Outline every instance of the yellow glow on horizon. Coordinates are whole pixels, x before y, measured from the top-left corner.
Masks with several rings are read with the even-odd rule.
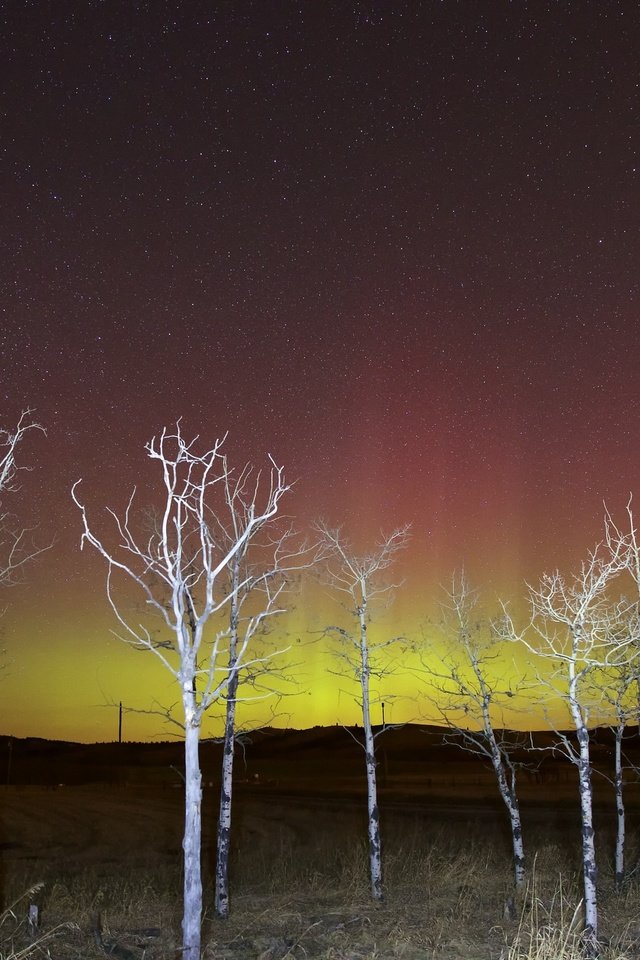
[[[8,659],[3,688],[3,734],[86,741],[107,741],[117,739],[118,704],[122,701],[125,709],[123,736],[129,740],[153,740],[180,737],[180,730],[159,714],[174,705],[176,719],[180,719],[179,685],[152,653],[135,650],[112,635],[117,625],[103,593],[95,595],[95,614],[85,623],[83,610],[69,603],[69,596],[61,596],[58,605],[41,611],[19,603],[9,608],[4,624]],[[293,610],[274,621],[266,644],[285,650],[280,659],[283,664],[294,663],[285,682],[275,684],[284,694],[281,699],[271,697],[247,700],[239,706],[239,722],[249,730],[264,725],[298,728],[362,723],[355,680],[334,675],[338,665],[330,650],[336,646],[321,635],[329,625],[355,626],[335,599],[319,584],[313,583],[291,599]],[[426,695],[419,657],[407,649],[399,658],[396,671],[380,682],[373,680],[372,722],[382,723],[381,705],[384,701],[386,723],[437,723],[441,720]],[[427,654],[439,662],[442,641],[436,628],[428,625],[437,622],[441,593],[438,587],[424,593],[397,591],[396,601],[386,609],[374,614],[370,628],[371,643],[394,636],[404,636],[403,644],[389,650],[393,657],[431,631],[435,639]],[[549,726],[538,698],[513,698],[513,709],[505,710],[504,723],[515,729],[540,729]],[[525,668],[527,654],[506,650],[501,681],[509,686]],[[213,706],[203,725],[203,736],[219,736],[222,732],[222,704]],[[571,726],[564,705],[552,705],[552,721],[561,727]]]

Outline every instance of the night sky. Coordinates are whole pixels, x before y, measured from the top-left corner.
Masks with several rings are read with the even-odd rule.
[[[10,426],[28,405],[48,432],[26,438],[19,459],[33,468],[7,506],[54,546],[3,599],[0,633],[7,653],[0,727],[5,733],[111,740],[117,731],[114,700],[141,707],[175,699],[170,677],[110,636],[113,620],[104,597],[104,565],[79,547],[81,524],[70,498],[71,482],[84,477],[83,495],[97,524],[106,522],[103,505],[123,506],[134,482],[144,492],[159,481],[143,443],[181,416],[184,432],[212,440],[229,430],[229,458],[262,464],[270,452],[297,482],[285,508],[303,528],[319,516],[341,523],[359,544],[400,523],[414,524],[395,615],[409,635],[429,616],[441,583],[462,564],[489,598],[523,594],[522,579],[577,561],[602,533],[602,500],[619,513],[637,484],[640,374],[637,355],[640,181],[640,12],[632,5],[609,3],[495,3],[83,2],[21,2],[3,4],[0,35],[0,86],[2,426]],[[286,707],[297,726],[353,718],[320,666],[321,652],[309,647],[306,692]],[[316,630],[337,616],[329,600],[297,609],[282,633]],[[164,736],[159,720],[129,716],[127,735]]]

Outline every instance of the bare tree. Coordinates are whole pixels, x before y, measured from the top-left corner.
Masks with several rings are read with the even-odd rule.
[[[525,859],[520,811],[517,793],[517,766],[512,755],[516,743],[513,736],[506,736],[503,711],[515,695],[512,685],[505,678],[504,644],[497,639],[490,624],[478,618],[478,593],[472,590],[463,572],[453,576],[451,589],[447,591],[447,601],[444,605],[448,645],[442,657],[422,656],[422,663],[436,692],[432,702],[453,735],[445,737],[446,741],[488,760],[492,765],[500,794],[508,813],[511,831],[516,890],[521,890],[525,882]],[[520,697],[524,681],[522,677],[515,685]],[[501,726],[496,727],[494,719],[497,715]]]
[[[626,509],[628,525],[625,530],[617,526],[605,504],[605,525],[606,545],[612,557],[622,556],[624,562],[624,567],[634,585],[633,589],[638,603],[638,609],[640,613],[640,545],[637,531],[635,525],[633,509],[633,498],[630,494]],[[640,733],[640,671],[636,677],[636,723]],[[637,653],[640,653],[640,645]],[[640,644],[640,636],[638,642]]]
[[[134,515],[135,489],[121,517],[111,508],[106,509],[115,523],[116,542],[109,547],[90,527],[85,506],[79,498],[79,481],[73,486],[72,497],[81,512],[83,525],[82,546],[88,542],[107,562],[107,597],[123,632],[120,639],[156,655],[180,687],[185,749],[185,819],[183,845],[184,861],[183,960],[200,960],[202,900],[201,854],[201,805],[202,793],[199,748],[201,726],[205,711],[226,692],[229,680],[226,652],[228,626],[217,629],[221,613],[233,600],[228,587],[228,567],[249,540],[277,514],[281,498],[288,490],[282,468],[273,464],[263,493],[259,473],[247,497],[247,521],[236,540],[220,542],[218,512],[225,512],[224,485],[231,472],[221,448],[224,440],[216,440],[211,448],[197,453],[197,438],[185,441],[179,421],[174,431],[165,430],[145,446],[148,457],[159,464],[162,477],[162,503],[158,533],[149,532],[148,520],[138,524]],[[115,581],[118,574],[141,591],[148,609],[163,622],[165,634],[158,639],[148,624],[125,617],[115,598]],[[244,635],[236,648],[236,664],[251,665],[250,634]],[[262,620],[276,612],[278,592],[263,592],[263,609],[258,615]],[[238,582],[237,591],[245,590],[245,581]]]
[[[0,585],[9,586],[15,582],[25,564],[50,546],[38,549],[29,542],[29,530],[24,528],[19,530],[14,530],[9,513],[2,509],[0,518]],[[32,419],[32,410],[28,409],[23,411],[15,428],[0,428],[0,494],[13,493],[19,491],[18,472],[29,468],[18,465],[16,458],[17,452],[27,433],[32,430],[38,430],[44,433],[44,428]]]
[[[523,630],[517,631],[506,608],[501,626],[503,637],[523,643],[529,651],[546,661],[551,674],[544,680],[549,690],[566,705],[575,731],[577,745],[566,735],[560,733],[560,746],[578,770],[582,831],[582,855],[585,917],[584,940],[586,953],[594,957],[598,949],[597,874],[593,820],[592,769],[590,750],[589,723],[594,712],[601,710],[601,697],[594,702],[590,680],[594,671],[622,661],[624,649],[632,646],[633,638],[629,631],[630,604],[623,599],[617,601],[612,598],[612,585],[625,567],[622,551],[609,552],[598,546],[582,565],[578,574],[568,581],[558,572],[543,576],[538,587],[528,586],[531,611],[531,623]]]
[[[615,856],[615,875],[617,888],[622,888],[625,875],[625,822],[623,741],[627,728],[634,720],[639,731],[640,727],[640,634],[637,621],[640,616],[640,546],[634,519],[632,494],[626,505],[627,523],[624,530],[615,523],[605,503],[605,526],[606,544],[612,558],[621,556],[631,584],[631,593],[636,599],[635,616],[636,623],[630,633],[635,636],[636,656],[632,662],[626,656],[622,663],[607,671],[602,680],[603,696],[613,710],[614,720],[612,727],[614,735],[614,783],[617,821]],[[635,703],[630,692],[635,688]]]
[[[607,713],[606,725],[612,732],[614,740],[614,767],[613,782],[616,813],[615,866],[615,884],[619,891],[622,887],[625,879],[625,861],[626,815],[624,790],[625,782],[625,771],[633,768],[625,758],[624,741],[630,725],[636,718],[637,702],[632,693],[637,686],[638,665],[636,660],[628,661],[623,650],[623,662],[619,665],[613,665],[594,674],[592,681],[594,699],[601,701],[603,710]],[[631,626],[634,636],[638,633],[636,626]]]
[[[265,671],[271,671],[272,660],[256,663],[255,657],[249,667],[243,663],[239,653],[264,632],[266,620],[282,610],[279,601],[291,578],[315,561],[314,549],[299,541],[290,525],[276,535],[264,535],[268,519],[260,523],[252,523],[255,498],[251,466],[246,466],[236,479],[226,472],[224,479],[225,518],[218,517],[221,542],[229,548],[235,543],[242,543],[228,563],[228,650],[227,667],[228,683],[224,694],[225,706],[225,722],[216,852],[215,887],[215,912],[221,919],[229,916],[229,885],[228,876],[231,830],[233,771],[236,737],[236,710],[240,684],[251,685],[259,697],[272,694],[273,690],[265,687]]]
[[[388,673],[388,662],[383,654],[399,637],[372,642],[368,633],[372,607],[384,598],[388,602],[395,585],[384,581],[382,576],[408,542],[409,526],[398,528],[382,539],[370,553],[358,556],[343,535],[341,528],[332,529],[322,522],[317,525],[326,554],[325,579],[330,588],[347,597],[346,610],[357,626],[355,632],[339,626],[328,627],[327,633],[337,638],[340,643],[338,655],[344,667],[344,673],[357,681],[360,687],[359,700],[362,711],[367,787],[369,857],[372,898],[379,900],[383,898],[380,823],[377,795],[375,740],[371,719],[372,692],[371,679]]]

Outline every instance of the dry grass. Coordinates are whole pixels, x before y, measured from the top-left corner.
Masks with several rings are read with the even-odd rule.
[[[533,879],[513,918],[504,916],[511,892],[511,869],[502,844],[473,837],[473,830],[426,830],[387,839],[385,862],[385,902],[374,905],[369,898],[366,851],[362,844],[331,845],[325,836],[321,849],[302,860],[293,849],[280,849],[281,858],[257,870],[241,857],[235,866],[233,916],[224,924],[211,918],[206,925],[206,958],[248,958],[318,957],[327,960],[364,960],[370,958],[403,958],[407,960],[499,960],[572,960],[583,955],[580,933],[582,919],[580,880],[577,858],[572,865],[565,849],[554,843],[540,842]],[[638,886],[618,895],[605,869],[602,880],[601,919],[603,936],[609,939],[602,952],[603,960],[627,960],[640,956],[629,922],[640,894]]]
[[[578,960],[581,956],[581,895],[577,838],[562,832],[550,837],[542,824],[528,833],[529,855],[537,854],[530,884],[513,917],[504,915],[512,883],[508,841],[498,824],[457,821],[449,825],[398,813],[384,818],[385,902],[374,905],[369,896],[366,848],[362,840],[362,817],[334,808],[324,816],[281,808],[264,811],[257,806],[238,817],[236,835],[239,841],[232,863],[232,915],[229,921],[217,921],[211,911],[211,863],[205,856],[206,905],[203,929],[203,956],[208,960],[383,960]],[[180,932],[180,856],[174,845],[138,851],[123,846],[120,860],[100,842],[92,855],[85,838],[84,858],[25,855],[5,856],[2,865],[3,902],[11,904],[0,919],[0,960],[47,958],[54,960],[90,960],[107,956],[125,960],[170,960],[178,955]],[[600,835],[602,960],[638,960],[640,956],[640,922],[634,923],[640,900],[640,884],[635,880],[621,893],[616,892],[608,859],[612,838]],[[42,925],[33,930],[26,921],[30,902],[38,904]]]
[[[549,898],[548,891],[534,872],[523,903],[517,930],[511,942],[502,954],[503,960],[584,960],[585,946],[582,934],[583,919],[582,902],[576,878],[570,879],[560,876],[553,894]],[[609,930],[609,936],[602,938],[600,960],[628,960],[640,956],[640,942],[634,934],[628,921],[621,926],[620,898],[603,896],[600,903],[601,923]]]
[[[49,949],[55,940],[70,932],[74,926],[70,921],[51,926],[42,933],[38,932],[33,907],[44,886],[41,882],[32,886],[4,909],[0,915],[0,960],[27,960],[32,957],[41,956],[50,956]]]
[[[232,919],[225,924],[211,920],[206,927],[207,957],[229,959],[258,956],[266,960],[287,957],[314,957],[326,960],[364,960],[370,958],[403,958],[409,960],[573,960],[583,956],[580,933],[582,920],[580,878],[577,856],[572,864],[563,846],[540,839],[533,878],[516,911],[515,919],[504,916],[511,892],[511,866],[503,844],[496,845],[492,838],[478,839],[473,825],[430,831],[424,824],[387,841],[385,861],[385,902],[375,906],[368,897],[366,849],[362,844],[323,845],[322,859],[309,855],[303,862],[292,850],[279,849],[282,859],[258,870],[243,856],[237,861]],[[640,945],[628,920],[635,915],[640,892],[637,885],[618,895],[605,868],[602,877],[601,924],[605,941],[601,960],[629,960],[640,957]]]

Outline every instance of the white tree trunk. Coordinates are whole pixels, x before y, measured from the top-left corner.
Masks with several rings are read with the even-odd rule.
[[[497,757],[492,758],[500,793],[509,815],[511,828],[515,885],[517,890],[523,889],[525,882],[525,860],[521,819],[515,786],[515,776],[512,776],[512,783],[510,788],[505,768],[499,753]]]
[[[377,796],[377,786],[375,748],[370,712],[369,667],[365,608],[365,603],[360,612],[361,658],[362,665],[361,678],[363,723],[365,742],[365,755],[367,784],[368,830],[371,891],[374,901],[383,899],[380,824]]]
[[[230,605],[228,670],[229,680],[226,697],[226,709],[224,743],[221,776],[221,784],[216,851],[214,908],[217,916],[226,919],[229,915],[229,860],[230,854],[234,756],[235,746],[235,725],[237,694],[239,682],[239,675],[237,667],[238,649],[239,604],[238,593],[240,578],[240,558],[237,554],[233,561],[231,574],[232,592]]]
[[[624,725],[616,728],[615,747],[615,795],[617,822],[615,853],[615,882],[618,889],[622,887],[624,880],[625,823],[625,810],[623,794],[622,738],[624,731]]]
[[[597,877],[595,846],[595,834],[593,824],[593,806],[589,736],[588,729],[584,723],[578,703],[572,695],[571,700],[571,710],[575,724],[579,748],[578,768],[582,831],[582,851],[585,919],[584,936],[585,951],[588,957],[596,957],[598,950],[598,918],[596,881]]]
[[[201,920],[202,902],[201,855],[201,807],[202,795],[199,750],[200,729],[198,720],[195,715],[195,701],[191,681],[185,685],[191,688],[183,690],[185,717],[185,822],[183,843],[184,865],[183,945],[182,956],[183,960],[200,960]]]
[[[490,711],[490,697],[477,660],[472,658],[473,666],[482,688],[482,712],[485,737],[489,746],[492,762],[500,793],[509,815],[512,839],[512,844],[514,863],[514,875],[516,891],[522,889],[525,882],[525,861],[521,819],[516,790],[516,781],[515,768],[511,766],[511,786],[508,777],[503,755],[497,741],[491,720]]]
[[[371,887],[372,897],[377,900],[381,900],[383,896],[382,885],[381,844],[379,811],[377,797],[376,763],[373,736],[371,727],[369,706],[367,703],[365,723],[365,744],[367,787],[368,819],[368,829]]]
[[[221,776],[221,786],[217,838],[215,886],[215,911],[217,916],[226,919],[229,915],[229,862],[230,852],[232,803],[236,700],[238,684],[238,674],[235,670],[231,675],[228,689],[224,743]]]
[[[352,611],[359,624],[359,634],[336,627],[331,628],[346,646],[346,652],[340,656],[348,666],[349,675],[360,684],[367,786],[368,830],[371,891],[374,900],[382,900],[382,882],[380,820],[377,796],[375,740],[371,724],[370,681],[372,675],[379,677],[384,673],[382,666],[376,666],[376,654],[380,655],[382,649],[395,641],[379,642],[370,649],[367,636],[368,615],[367,610],[369,601],[385,594],[388,603],[391,586],[380,583],[377,577],[390,566],[397,552],[405,546],[408,538],[408,527],[398,528],[382,541],[375,552],[359,557],[352,554],[339,529],[331,530],[322,522],[316,526],[322,536],[323,551],[327,550],[327,578],[336,590],[349,596],[353,602]]]
[[[516,889],[520,890],[524,887],[525,881],[525,862],[521,820],[518,804],[513,802],[514,798],[510,796],[505,801],[508,808],[511,824],[515,882]]]

